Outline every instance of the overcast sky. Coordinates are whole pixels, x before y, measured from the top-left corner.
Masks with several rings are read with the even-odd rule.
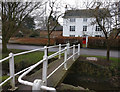
[[[85,9],[86,7],[85,8],[86,3],[89,3],[97,1],[104,2],[118,2],[120,0],[60,0],[63,4],[63,10],[61,11],[65,11],[65,4],[68,5],[69,8],[69,4],[72,8],[82,9]],[[63,19],[61,17],[59,20],[60,24],[63,24]]]

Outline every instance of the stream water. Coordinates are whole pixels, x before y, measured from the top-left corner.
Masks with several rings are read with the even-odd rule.
[[[120,92],[119,80],[116,79],[115,75],[113,76],[109,70],[105,68],[97,66],[97,65],[92,64],[88,62],[78,60],[78,61],[75,62],[75,63],[69,71],[69,72],[65,78],[63,82],[63,83],[68,84],[75,86],[79,86],[90,89],[90,90],[94,90],[96,92]]]

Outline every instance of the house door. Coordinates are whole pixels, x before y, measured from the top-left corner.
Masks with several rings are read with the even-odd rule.
[[[83,39],[82,43],[85,44],[86,44],[86,37],[83,37]]]

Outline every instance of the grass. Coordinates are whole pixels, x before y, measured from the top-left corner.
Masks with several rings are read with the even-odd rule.
[[[15,72],[17,72],[25,68],[29,67],[29,66],[38,62],[43,59],[44,52],[40,51],[35,51],[37,52],[32,52],[30,53],[17,56],[14,58],[15,66]],[[4,68],[7,72],[9,70],[9,66],[8,61],[7,59],[5,62],[4,61],[2,67],[4,71]],[[8,50],[11,52],[15,54],[16,53],[22,52],[26,50],[10,49],[12,50]],[[4,81],[4,80],[8,78],[10,76],[4,75],[2,76],[0,76],[0,80]],[[5,57],[9,55],[6,53],[2,55]],[[50,55],[54,53],[55,52],[49,52],[48,55]]]
[[[14,57],[15,68],[15,72],[17,72],[30,66],[38,62],[43,59],[44,52],[40,51],[35,51],[37,52],[33,52],[21,55],[17,56]],[[3,69],[4,70],[9,72],[9,64],[7,59],[5,62],[4,61],[2,67]],[[15,53],[13,54],[17,53],[25,51],[26,50],[19,50],[11,49],[10,52]],[[48,55],[50,55],[54,53],[55,52],[49,52]],[[8,56],[8,54],[4,54],[4,56]]]
[[[86,47],[86,44],[81,45],[84,47]]]
[[[36,63],[37,62],[43,58],[44,52],[40,51],[35,51],[37,52],[33,52],[21,55],[17,56],[15,56],[15,61],[14,59],[15,63],[20,63],[21,61],[25,61],[32,64],[32,63]],[[17,53],[25,51],[25,50],[11,49],[10,52],[15,53],[13,54]],[[48,55],[50,55],[54,53],[55,52],[49,52]],[[8,54],[4,54],[4,56],[8,56]]]
[[[4,80],[8,78],[10,76],[4,75],[6,76],[0,76],[0,80],[4,81]]]

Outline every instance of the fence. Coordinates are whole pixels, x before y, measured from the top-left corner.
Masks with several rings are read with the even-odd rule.
[[[54,46],[49,46],[51,47],[44,46],[44,48],[41,48],[32,50],[19,53],[16,54],[10,53],[9,56],[1,60],[0,59],[0,63],[9,59],[9,65],[10,73],[10,77],[5,80],[1,83],[0,82],[0,87],[4,84],[10,80],[12,88],[11,89],[12,91],[16,89],[15,84],[15,76],[19,75],[19,74],[23,73],[23,74],[19,76],[18,81],[19,82],[22,84],[30,86],[32,86],[32,90],[34,91],[35,90],[46,90],[53,91],[55,92],[56,90],[55,88],[47,87],[47,79],[53,75],[60,67],[64,65],[64,69],[67,70],[67,61],[72,58],[74,59],[72,60],[75,60],[75,56],[76,54],[80,55],[80,44],[76,45],[74,45],[70,47],[70,46],[69,42],[68,44],[65,44],[61,45],[61,44]],[[43,59],[38,62],[35,64],[17,73],[13,72],[15,71],[14,64],[14,57],[17,56],[33,52],[37,51],[41,51],[39,50],[44,50],[44,54]],[[39,79],[34,80],[33,84],[32,82],[22,80],[22,78],[35,68],[39,65],[41,64],[43,63],[42,75],[42,79],[41,80]],[[54,57],[59,55],[59,59],[61,59],[61,54],[64,53],[64,62],[61,64],[53,71],[47,76],[47,72],[48,60]],[[48,49],[53,48],[55,47],[59,47],[59,51],[58,51],[53,54],[49,56],[47,56],[48,54]],[[69,53],[70,53],[70,49],[72,49],[73,47],[73,53],[72,55],[68,57]],[[75,51],[75,48],[77,45],[78,49],[76,53]],[[63,49],[62,50],[62,46],[67,46]]]

